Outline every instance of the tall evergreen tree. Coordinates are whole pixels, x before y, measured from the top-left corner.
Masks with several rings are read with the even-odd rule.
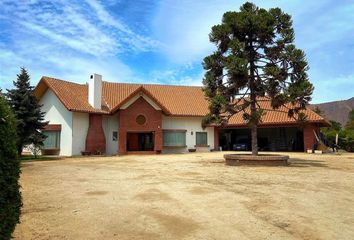
[[[258,154],[257,137],[257,127],[265,111],[259,103],[262,97],[267,96],[271,103],[272,109],[279,111],[280,106],[287,106],[289,117],[295,117],[300,120],[305,120],[306,116],[301,112],[311,99],[313,87],[309,80],[306,72],[308,68],[304,52],[295,47],[291,16],[282,12],[279,8],[266,9],[260,8],[251,3],[245,2],[238,12],[226,12],[223,16],[221,24],[213,26],[209,37],[211,42],[215,44],[218,49],[212,54],[204,58],[203,66],[206,71],[203,81],[205,94],[209,102],[210,113],[205,119],[204,123],[212,123],[221,124],[227,122],[231,116],[239,112],[243,112],[243,117],[251,129],[252,145],[252,154]]]
[[[29,144],[42,145],[46,137],[41,131],[47,124],[47,122],[44,122],[44,114],[41,110],[36,98],[33,95],[33,88],[30,84],[30,76],[25,68],[21,68],[21,72],[17,76],[17,80],[13,82],[15,88],[11,90],[6,90],[8,91],[7,96],[9,104],[12,110],[15,114],[17,121],[17,134],[18,138],[17,143],[17,150],[19,155],[20,155],[24,146]]]

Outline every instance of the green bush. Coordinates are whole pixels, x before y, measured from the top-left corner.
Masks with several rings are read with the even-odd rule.
[[[20,162],[16,155],[17,155],[16,138],[16,125],[14,116],[4,98],[0,93],[0,239],[5,240],[10,239],[16,225],[19,221],[20,212],[22,204],[21,195],[19,188],[20,187],[18,182],[20,174]]]
[[[323,128],[322,130],[323,135],[324,134],[329,144],[330,143],[331,144],[335,142],[336,134],[338,134],[338,144],[340,148],[345,150],[349,152],[354,152],[354,130],[352,129],[334,129],[331,127],[327,128]]]

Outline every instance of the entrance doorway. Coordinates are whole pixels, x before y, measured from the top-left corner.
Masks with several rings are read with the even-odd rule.
[[[127,151],[153,151],[154,149],[154,132],[128,132],[127,135]]]

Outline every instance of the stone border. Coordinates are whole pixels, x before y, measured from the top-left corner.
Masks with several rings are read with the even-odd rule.
[[[288,162],[289,156],[285,155],[264,154],[260,154],[255,156],[250,154],[225,154],[224,156],[226,164],[227,165],[231,166],[248,165],[257,165],[278,166],[284,166],[288,165]]]

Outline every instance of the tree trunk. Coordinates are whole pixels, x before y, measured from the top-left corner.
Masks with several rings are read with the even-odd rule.
[[[251,133],[252,155],[258,155],[258,151],[257,130],[257,126],[258,120],[255,120],[255,117],[257,109],[256,106],[257,96],[255,92],[255,87],[256,89],[255,82],[255,62],[254,64],[255,56],[255,50],[254,52],[252,41],[250,43],[250,52],[251,57],[249,63],[250,61],[250,112],[252,120],[251,121]]]
[[[257,130],[257,124],[254,122],[252,122],[251,125],[251,135],[252,151],[252,155],[258,155],[258,147]],[[256,98],[255,94],[252,93],[250,99],[251,100],[250,107],[250,112],[251,116],[254,116],[256,113]]]
[[[257,126],[253,124],[251,127],[251,134],[252,150],[252,155],[258,155],[258,148],[257,131]]]

